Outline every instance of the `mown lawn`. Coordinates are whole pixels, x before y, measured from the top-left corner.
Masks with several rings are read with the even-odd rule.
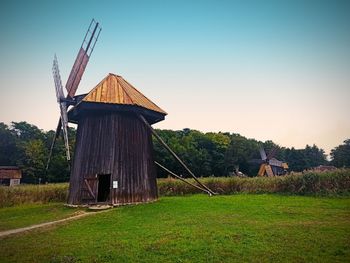
[[[178,197],[162,197],[159,202],[142,205],[120,207],[105,213],[93,215],[57,226],[0,239],[0,262],[350,262],[350,198],[336,198],[271,195],[246,195],[216,196],[210,198],[204,195],[197,195]]]

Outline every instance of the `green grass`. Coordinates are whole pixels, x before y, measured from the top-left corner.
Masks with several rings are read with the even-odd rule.
[[[0,209],[0,231],[24,227],[45,222],[57,220],[69,217],[78,214],[83,209],[73,209],[65,206],[61,203],[52,203],[48,204],[27,204],[19,206],[11,207],[4,208]]]
[[[0,241],[0,262],[287,262],[350,262],[350,198],[346,197],[338,198],[270,195],[256,195],[240,194],[240,195],[208,197],[204,195],[198,195],[178,197],[164,197],[154,203],[116,208],[108,212],[94,215],[60,225],[5,238]]]

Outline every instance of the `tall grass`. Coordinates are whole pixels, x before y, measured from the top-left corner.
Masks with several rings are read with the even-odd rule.
[[[214,191],[220,194],[251,193],[281,193],[303,195],[350,195],[350,169],[339,169],[331,172],[316,172],[294,173],[289,175],[277,177],[256,177],[252,178],[230,177],[218,177],[202,178],[201,181]],[[158,185],[159,191],[161,195],[181,195],[194,193],[198,193],[201,191],[172,178],[167,179],[158,179]]]
[[[35,185],[21,185],[13,187],[0,186],[0,207],[3,207],[17,205],[25,203],[37,203],[60,202],[65,201],[67,197],[68,187],[68,183],[56,183],[58,184]]]
[[[220,177],[200,178],[201,181],[214,191],[220,194],[251,193],[280,193],[302,195],[350,195],[350,169],[340,169],[330,172],[316,172],[296,173],[285,176],[277,177],[257,177],[251,178],[229,177]],[[14,187],[0,187],[0,207],[11,206],[26,203],[66,202],[68,187],[68,183],[61,183],[59,184],[37,185],[22,185]],[[165,179],[158,179],[158,188],[160,196],[170,196],[200,193],[199,190],[176,179],[169,178]]]

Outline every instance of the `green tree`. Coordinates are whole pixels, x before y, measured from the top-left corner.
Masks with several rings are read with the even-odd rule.
[[[313,168],[314,167],[318,167],[316,166],[327,164],[326,156],[324,151],[323,149],[319,149],[314,143],[313,146],[306,145],[306,146],[303,152],[304,154],[304,158],[306,166],[305,169]]]
[[[44,145],[43,141],[38,139],[34,139],[25,143],[24,149],[25,153],[25,158],[23,161],[23,171],[26,176],[26,181],[34,183],[39,182],[39,180],[45,181],[47,180],[46,176],[45,165],[47,157],[47,150]]]
[[[337,167],[350,167],[350,139],[346,139],[343,144],[338,146],[331,150],[331,154],[330,152],[331,158],[331,164]]]
[[[238,134],[231,134],[231,141],[229,145],[225,154],[226,175],[234,170],[235,166],[239,166],[240,171],[247,175],[252,176],[256,175],[259,166],[250,162],[253,159],[260,159],[259,149],[258,142],[252,139],[248,139]]]
[[[21,141],[27,141],[35,139],[45,140],[45,133],[36,126],[23,121],[21,122],[12,122],[12,129],[11,129],[17,136]]]
[[[262,144],[267,154],[274,150],[274,157],[280,160],[287,161],[292,171],[301,171],[305,169],[327,163],[324,152],[315,145],[311,146],[307,145],[305,149],[285,148],[278,146],[272,141],[259,142],[253,139],[249,139],[238,134],[222,133],[216,133],[212,132],[206,133],[186,128],[178,131],[168,130],[157,130],[158,134],[169,146],[187,165],[197,176],[226,176],[238,165],[241,171],[250,176],[255,176],[259,168],[258,164],[251,163],[251,159],[260,159],[259,146]],[[37,127],[26,122],[12,122],[11,127],[0,122],[0,165],[18,165],[23,169],[24,181],[37,182],[39,177],[45,181],[56,182],[68,181],[70,174],[69,167],[66,159],[64,142],[61,135],[57,140],[54,148],[49,170],[45,170],[48,154],[55,131],[44,132]],[[187,173],[183,168],[158,141],[153,139],[155,160],[177,173],[188,177]],[[350,140],[346,140],[343,144],[332,150],[332,163],[338,167],[349,166],[349,150]],[[71,155],[73,159],[76,133],[75,128],[68,128]],[[158,177],[168,176],[166,172],[158,169]]]
[[[210,147],[208,149],[209,154],[211,157],[211,173],[216,176],[224,176],[227,174],[225,162],[225,157],[226,153],[231,141],[230,138],[229,134],[225,134],[220,132],[218,133],[206,133],[205,135],[211,143]]]
[[[16,136],[15,135],[10,129],[7,125],[1,122],[0,125],[0,165],[3,166],[8,166],[17,165],[17,161],[20,154],[19,153],[16,140],[17,140]]]

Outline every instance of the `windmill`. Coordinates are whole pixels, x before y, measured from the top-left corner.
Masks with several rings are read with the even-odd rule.
[[[202,183],[158,135],[151,125],[163,120],[167,113],[146,97],[120,75],[110,73],[87,94],[75,95],[80,80],[100,32],[99,24],[93,20],[90,25],[81,47],[66,85],[67,96],[64,95],[56,56],[54,60],[53,69],[57,98],[60,108],[61,115],[52,144],[49,159],[50,160],[55,141],[62,129],[65,141],[67,160],[70,160],[67,130],[68,121],[77,124],[77,130],[74,157],[72,161],[68,198],[68,205],[84,205],[103,204],[116,205],[157,201],[158,195],[155,164],[164,169],[162,165],[155,163],[153,156],[153,149],[152,134],[156,138],[193,178],[198,185],[193,184],[178,176],[174,176],[198,189],[211,195],[216,194]],[[73,105],[68,111],[67,107]]]
[[[54,56],[53,65],[52,69],[56,93],[57,102],[58,102],[60,110],[60,117],[52,143],[50,149],[49,157],[47,162],[46,169],[48,170],[53,150],[56,140],[59,136],[62,130],[66,152],[66,157],[69,164],[70,162],[70,154],[68,136],[68,119],[67,112],[68,106],[75,104],[74,96],[76,92],[90,57],[93,51],[101,30],[99,23],[92,19],[84,38],[75,61],[72,68],[65,87],[67,91],[67,96],[64,95],[63,87],[59,70],[57,56]]]
[[[249,162],[261,164],[258,172],[258,176],[276,176],[283,175],[287,173],[288,165],[286,162],[280,161],[275,158],[274,158],[277,148],[275,147],[270,151],[268,155],[266,153],[262,145],[261,147],[261,144],[259,150],[261,159],[254,159]]]

